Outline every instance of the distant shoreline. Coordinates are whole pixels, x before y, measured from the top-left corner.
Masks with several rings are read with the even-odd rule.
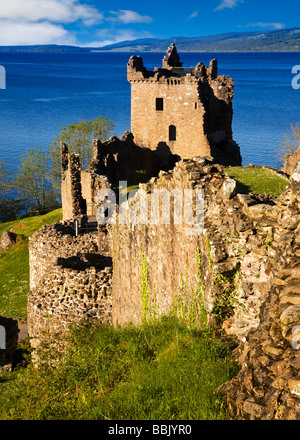
[[[126,50],[101,50],[97,49],[93,50],[80,50],[80,47],[77,51],[75,50],[33,50],[5,50],[0,47],[0,54],[34,54],[32,53],[41,54],[80,54],[105,53],[120,54],[124,53],[128,53],[128,54],[133,52],[146,54],[155,53],[166,53],[162,50],[142,50],[140,51],[134,48]],[[300,54],[300,50],[294,51],[280,50],[268,51],[238,51],[210,50],[185,50],[180,50],[180,53],[188,53],[217,54],[264,54]]]
[[[162,39],[156,38],[148,38],[123,41],[101,47],[86,47],[50,44],[42,45],[36,45],[0,46],[0,53],[6,52],[15,53],[35,52],[54,53],[83,53],[106,52],[165,52],[171,43],[176,43],[177,50],[181,53],[282,53],[300,53],[300,27],[298,28],[284,29],[268,31],[238,32],[232,32],[221,34],[205,36],[187,37],[178,37],[174,36]]]

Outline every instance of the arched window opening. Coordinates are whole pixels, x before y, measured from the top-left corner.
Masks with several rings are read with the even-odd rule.
[[[172,125],[170,125],[169,128],[169,141],[176,141],[176,126]]]
[[[164,104],[163,102],[163,98],[156,98],[156,111],[163,111]]]

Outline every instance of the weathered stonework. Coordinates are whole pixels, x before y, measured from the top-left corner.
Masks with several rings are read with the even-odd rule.
[[[299,148],[292,154],[287,154],[285,157],[285,161],[284,165],[282,169],[283,172],[289,175],[291,175],[296,166],[296,165],[300,160],[300,145]]]
[[[232,119],[233,113],[232,106],[234,82],[230,77],[217,75],[217,60],[212,60],[208,69],[202,62],[192,68],[183,68],[174,45],[169,50],[163,61],[163,68],[156,68],[152,71],[147,70],[144,66],[142,58],[133,55],[129,60],[127,68],[127,76],[131,86],[131,130],[138,145],[149,148],[157,152],[163,160],[167,160],[169,155],[173,154],[183,159],[210,155],[219,163],[226,165],[241,165],[241,158],[239,148],[232,138]]]
[[[106,324],[111,323],[111,286],[112,266],[108,242],[98,245],[98,233],[86,233],[75,237],[73,227],[67,223],[45,226],[30,238],[29,246],[30,268],[30,280],[31,288],[28,298],[28,330],[32,345],[36,347],[43,339],[55,334],[66,335],[70,324],[78,322],[83,319],[96,320]]]

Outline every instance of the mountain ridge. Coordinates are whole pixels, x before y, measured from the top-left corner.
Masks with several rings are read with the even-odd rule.
[[[45,45],[0,46],[0,52],[12,52],[16,53],[25,52],[33,52],[74,53],[78,52],[82,53],[101,52],[165,52],[171,43],[175,43],[179,52],[300,52],[300,28],[295,28],[266,31],[232,32],[218,34],[205,36],[187,37],[181,36],[165,38],[147,38],[123,41],[101,47],[87,47],[60,45],[51,44]]]

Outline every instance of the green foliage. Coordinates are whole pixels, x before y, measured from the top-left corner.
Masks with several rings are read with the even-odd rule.
[[[48,154],[41,147],[27,149],[27,153],[20,157],[21,164],[18,168],[17,174],[14,180],[14,186],[25,202],[27,207],[34,211],[35,210],[41,214],[42,214],[59,207],[59,199],[52,185],[49,175],[49,170],[50,166]]]
[[[287,180],[266,169],[258,167],[230,167],[223,170],[231,177],[237,181],[237,186],[238,192],[245,194],[249,193],[258,194],[266,194],[271,195],[278,196],[284,191],[286,187],[290,182]]]
[[[292,124],[291,123],[290,132],[286,135],[285,135],[282,141],[276,150],[276,158],[281,165],[283,166],[283,165],[285,161],[285,156],[289,154],[293,154],[299,148],[300,144],[300,123],[294,125]]]
[[[197,267],[198,287],[196,293],[195,291],[194,299],[192,303],[194,307],[198,306],[198,309],[199,321],[201,329],[206,330],[208,325],[208,315],[207,311],[205,307],[205,285],[204,285],[202,280],[201,261],[201,253],[199,248],[198,247],[196,256],[197,260]]]
[[[142,250],[142,260],[141,275],[142,283],[141,287],[142,305],[142,313],[143,321],[146,322],[149,317],[150,307],[150,291],[148,275],[148,261],[146,256],[145,255],[143,247]]]
[[[208,259],[209,263],[209,267],[212,272],[213,266],[213,261],[211,257],[211,248],[209,239],[208,236],[205,240],[205,241],[207,252]]]
[[[25,317],[27,314],[27,297],[29,290],[29,268],[28,245],[28,238],[33,232],[39,229],[45,224],[50,224],[59,222],[62,218],[62,210],[59,209],[42,216],[30,217],[5,223],[0,223],[0,236],[5,231],[11,231],[23,237],[23,239],[14,246],[7,250],[0,250],[0,315],[9,317],[16,316],[21,316]]]
[[[239,273],[239,266],[236,269],[230,272],[223,274],[219,274],[215,277],[214,282],[217,290],[213,304],[212,314],[216,317],[217,324],[219,325],[233,314],[235,306],[239,304],[237,299],[236,284],[236,279]]]
[[[48,150],[51,163],[51,167],[50,171],[53,185],[58,190],[60,190],[61,172],[61,148],[60,143],[63,142],[67,144],[70,152],[74,152],[80,155],[81,165],[82,169],[86,169],[90,163],[92,156],[92,143],[94,139],[98,139],[101,141],[106,141],[114,128],[114,123],[106,117],[99,116],[91,120],[84,119],[78,122],[75,122],[67,126],[62,126],[58,135],[54,139]]]
[[[99,324],[84,323],[73,328],[69,337],[69,347],[66,355],[60,359],[54,368],[44,362],[38,369],[29,365],[4,376],[0,379],[0,419],[45,420],[74,420],[87,419],[110,420],[223,420],[229,418],[222,400],[215,392],[216,388],[237,374],[238,370],[225,343],[216,337],[214,333],[188,329],[175,318],[164,318],[159,322],[151,323],[138,327],[127,326],[120,328],[106,327]]]
[[[12,171],[8,169],[6,163],[0,159],[0,222],[9,221],[16,218],[16,217],[24,208],[22,199],[13,199],[10,194],[12,189],[13,185],[12,179],[13,175]]]

